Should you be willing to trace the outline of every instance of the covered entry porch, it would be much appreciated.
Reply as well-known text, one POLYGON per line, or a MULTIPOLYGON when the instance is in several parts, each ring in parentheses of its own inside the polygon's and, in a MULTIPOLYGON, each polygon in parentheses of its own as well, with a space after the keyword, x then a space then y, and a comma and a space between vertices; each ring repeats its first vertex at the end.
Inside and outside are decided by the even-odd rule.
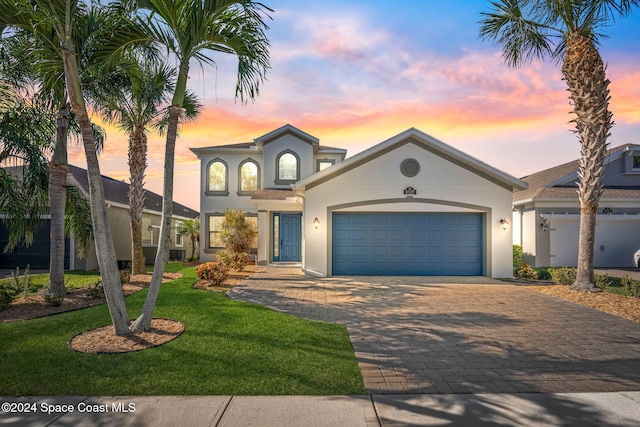
POLYGON ((255 192, 250 201, 257 206, 258 214, 258 247, 257 262, 261 265, 273 263, 301 263, 304 258, 303 242, 304 238, 302 225, 303 217, 303 201, 290 190, 268 189, 262 189, 255 192))

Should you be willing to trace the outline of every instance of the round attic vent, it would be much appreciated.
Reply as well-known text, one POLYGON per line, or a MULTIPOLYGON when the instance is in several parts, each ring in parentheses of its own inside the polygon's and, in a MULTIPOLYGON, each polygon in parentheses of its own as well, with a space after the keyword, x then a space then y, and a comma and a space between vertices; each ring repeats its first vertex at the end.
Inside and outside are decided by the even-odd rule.
POLYGON ((402 174, 408 177, 414 177, 419 173, 420 169, 420 165, 417 160, 413 159, 406 159, 402 162, 400 167, 402 174))

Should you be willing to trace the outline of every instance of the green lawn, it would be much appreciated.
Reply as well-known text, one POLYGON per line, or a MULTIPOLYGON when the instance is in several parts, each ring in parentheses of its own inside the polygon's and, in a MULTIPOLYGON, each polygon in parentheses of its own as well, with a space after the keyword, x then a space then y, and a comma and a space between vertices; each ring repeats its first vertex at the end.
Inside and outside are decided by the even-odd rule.
MULTIPOLYGON (((181 320, 185 325, 185 331, 180 337, 164 345, 140 352, 114 355, 93 355, 78 353, 68 347, 67 342, 75 334, 110 323, 106 305, 99 306, 44 318, 12 323, 0 323, 0 395, 229 395, 287 395, 366 394, 363 382, 345 326, 308 321, 257 306, 227 299, 223 294, 191 289, 195 279, 195 268, 186 268, 182 279, 163 284, 154 316, 181 320)), ((146 290, 126 298, 131 318, 139 312, 146 290)))
MULTIPOLYGON (((65 271, 65 287, 68 289, 80 288, 94 285, 101 277, 98 272, 90 272, 79 270, 72 270, 68 271, 65 271)), ((44 274, 38 274, 30 275, 31 281, 34 291, 34 292, 48 285, 49 281, 49 273, 44 274)), ((12 283, 10 282, 14 279, 10 278, 6 278, 0 279, 0 285, 12 283)), ((20 270, 21 277, 19 278, 21 284, 24 272, 24 271, 20 270)))

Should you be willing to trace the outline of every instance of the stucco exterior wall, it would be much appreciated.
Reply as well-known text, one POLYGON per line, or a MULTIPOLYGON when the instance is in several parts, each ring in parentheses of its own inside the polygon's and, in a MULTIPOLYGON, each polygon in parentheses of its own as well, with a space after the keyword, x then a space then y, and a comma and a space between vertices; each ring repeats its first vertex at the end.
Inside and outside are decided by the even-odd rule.
MULTIPOLYGON (((208 216, 213 215, 223 215, 226 209, 239 210, 251 214, 258 214, 256 206, 250 202, 251 195, 238 195, 239 187, 239 167, 241 163, 248 159, 255 161, 259 166, 259 188, 263 187, 264 179, 264 169, 261 154, 256 150, 251 151, 247 150, 240 152, 206 154, 202 155, 200 161, 201 173, 200 196, 201 240, 199 250, 199 260, 204 261, 213 261, 215 257, 214 251, 208 249, 207 245, 208 231, 208 216), (207 195, 208 169, 210 162, 219 157, 227 164, 228 172, 228 188, 229 194, 225 196, 219 195, 207 195)), ((187 256, 191 255, 189 250, 187 256)))
MULTIPOLYGON (((130 227, 130 218, 128 209, 113 205, 108 208, 108 214, 109 224, 116 253, 116 260, 126 262, 131 260, 131 255, 132 243, 130 227)), ((84 258, 75 257, 73 268, 91 271, 99 269, 94 243, 92 241, 87 250, 84 258)), ((183 236, 183 246, 176 246, 176 218, 172 222, 170 250, 180 250, 184 251, 187 258, 191 253, 192 244, 188 236, 183 236)), ((143 229, 143 251, 145 254, 145 261, 148 265, 153 264, 155 255, 157 248, 157 241, 152 244, 145 244, 144 239, 145 231, 143 229)), ((150 220, 151 225, 160 227, 161 219, 161 215, 148 212, 144 212, 142 217, 150 220)))
POLYGON ((345 211, 384 212, 396 211, 409 212, 475 212, 484 214, 485 260, 484 273, 492 277, 512 277, 512 229, 502 230, 500 218, 512 219, 512 191, 505 188, 412 143, 408 143, 315 186, 306 189, 303 224, 305 256, 303 268, 311 273, 322 275, 331 275, 331 224, 333 212, 345 211), (420 164, 420 172, 414 177, 404 176, 400 170, 401 162, 408 158, 416 159, 420 164), (410 185, 418 193, 410 198, 402 193, 410 185), (321 224, 317 231, 311 223, 316 216, 321 224))
POLYGON ((287 133, 264 145, 263 149, 264 179, 263 188, 277 188, 286 189, 290 188, 290 184, 278 184, 276 173, 276 160, 279 154, 288 150, 294 152, 299 158, 300 162, 299 179, 306 177, 315 172, 315 164, 314 159, 313 146, 291 134, 287 133))

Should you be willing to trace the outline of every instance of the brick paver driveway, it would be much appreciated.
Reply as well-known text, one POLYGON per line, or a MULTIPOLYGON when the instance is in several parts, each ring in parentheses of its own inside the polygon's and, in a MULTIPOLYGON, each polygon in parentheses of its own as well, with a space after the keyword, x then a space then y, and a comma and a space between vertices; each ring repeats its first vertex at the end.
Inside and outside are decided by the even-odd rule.
POLYGON ((640 324, 520 287, 484 278, 422 277, 339 277, 323 279, 305 278, 298 268, 267 267, 228 293, 230 298, 256 303, 305 318, 346 324, 368 391, 373 394, 390 393, 578 392, 640 390, 640 324))

